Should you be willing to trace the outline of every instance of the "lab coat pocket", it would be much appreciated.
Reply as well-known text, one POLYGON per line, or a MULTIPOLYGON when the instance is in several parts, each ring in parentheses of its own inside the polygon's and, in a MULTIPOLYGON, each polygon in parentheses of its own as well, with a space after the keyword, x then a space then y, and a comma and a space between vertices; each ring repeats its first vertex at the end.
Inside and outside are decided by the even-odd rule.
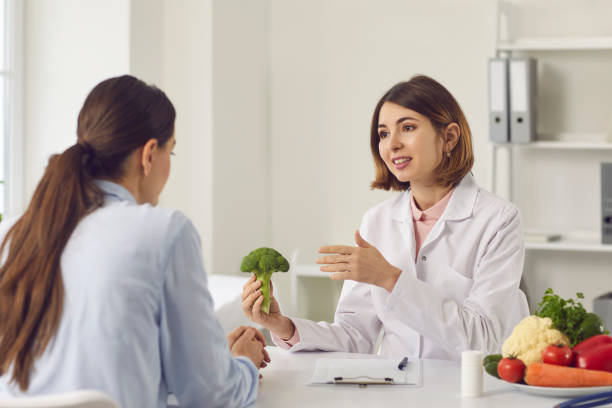
POLYGON ((462 305, 465 300, 468 296, 473 285, 473 280, 459 273, 450 267, 446 266, 440 268, 439 272, 434 280, 433 284, 446 298, 455 300, 458 305, 462 305))

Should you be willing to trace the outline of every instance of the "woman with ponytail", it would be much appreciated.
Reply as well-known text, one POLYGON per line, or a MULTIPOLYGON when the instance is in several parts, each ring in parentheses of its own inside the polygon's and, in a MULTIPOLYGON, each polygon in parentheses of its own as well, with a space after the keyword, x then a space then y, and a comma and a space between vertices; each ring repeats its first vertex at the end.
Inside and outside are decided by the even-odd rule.
POLYGON ((170 157, 175 144, 174 130, 175 112, 173 105, 162 91, 131 76, 123 76, 103 81, 90 92, 79 114, 76 143, 61 154, 52 157, 25 213, 16 220, 6 220, 0 228, 2 262, 0 269, 0 395, 41 395, 81 389, 98 389, 111 395, 124 407, 165 407, 170 392, 176 396, 181 406, 243 406, 253 402, 257 394, 258 372, 269 360, 261 333, 252 328, 239 327, 226 338, 213 313, 213 306, 203 266, 199 237, 192 223, 180 212, 154 207, 170 173, 170 157))

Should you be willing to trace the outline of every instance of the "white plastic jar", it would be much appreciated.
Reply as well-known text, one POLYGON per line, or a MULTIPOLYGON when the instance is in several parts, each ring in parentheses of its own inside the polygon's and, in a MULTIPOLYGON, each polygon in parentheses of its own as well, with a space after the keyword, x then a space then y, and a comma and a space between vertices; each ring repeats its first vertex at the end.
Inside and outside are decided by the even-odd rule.
POLYGON ((483 356, 481 352, 476 350, 468 350, 461 353, 461 393, 462 397, 481 397, 483 390, 483 368, 482 364, 483 356))

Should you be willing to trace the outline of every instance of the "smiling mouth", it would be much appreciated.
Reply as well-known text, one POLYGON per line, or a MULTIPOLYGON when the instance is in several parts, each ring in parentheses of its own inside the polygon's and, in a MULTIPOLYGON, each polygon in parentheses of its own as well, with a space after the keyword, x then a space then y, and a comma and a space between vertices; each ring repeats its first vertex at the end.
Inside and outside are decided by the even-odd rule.
POLYGON ((399 158, 393 159, 392 161, 394 165, 398 165, 409 162, 413 159, 410 157, 401 157, 399 158))

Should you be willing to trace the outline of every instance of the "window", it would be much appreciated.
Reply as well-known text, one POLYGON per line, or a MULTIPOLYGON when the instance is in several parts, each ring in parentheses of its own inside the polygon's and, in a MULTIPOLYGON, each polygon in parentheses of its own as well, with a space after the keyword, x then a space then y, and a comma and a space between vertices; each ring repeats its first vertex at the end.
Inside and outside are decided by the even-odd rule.
POLYGON ((19 0, 0 0, 0 214, 15 214, 22 211, 23 143, 22 120, 22 101, 23 89, 22 82, 23 30, 23 2, 19 0))

